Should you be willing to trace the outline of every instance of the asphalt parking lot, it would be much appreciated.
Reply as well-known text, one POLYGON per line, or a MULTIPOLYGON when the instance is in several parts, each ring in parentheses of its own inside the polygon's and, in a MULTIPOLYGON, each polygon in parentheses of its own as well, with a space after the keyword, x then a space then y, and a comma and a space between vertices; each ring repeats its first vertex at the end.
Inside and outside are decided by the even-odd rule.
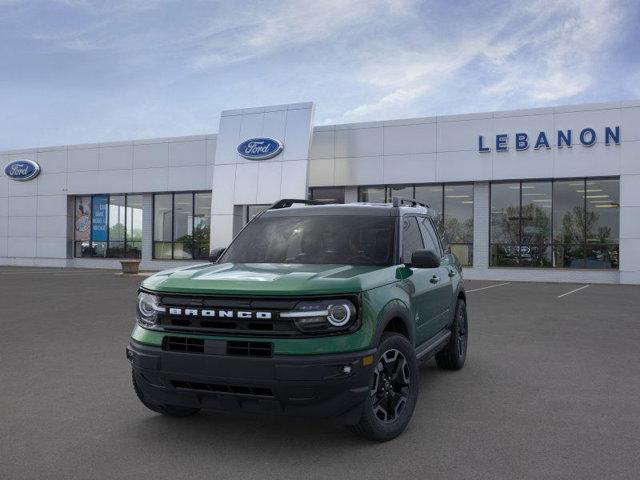
POLYGON ((640 468, 640 287, 632 286, 482 282, 467 282, 470 323, 470 347, 466 366, 461 372, 440 372, 431 361, 422 367, 421 394, 413 419, 404 436, 383 445, 367 442, 328 422, 264 416, 205 413, 186 419, 165 418, 143 408, 132 389, 124 348, 132 326, 136 288, 142 277, 120 277, 110 271, 68 270, 0 267, 0 479, 173 478, 329 478, 566 479, 638 479, 640 468))

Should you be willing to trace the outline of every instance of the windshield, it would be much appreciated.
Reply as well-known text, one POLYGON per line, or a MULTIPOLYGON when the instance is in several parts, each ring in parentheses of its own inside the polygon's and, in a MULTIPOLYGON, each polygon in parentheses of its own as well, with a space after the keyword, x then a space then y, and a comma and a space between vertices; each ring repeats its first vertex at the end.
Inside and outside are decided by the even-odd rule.
POLYGON ((311 216, 261 217, 250 222, 237 237, 218 262, 247 263, 329 264, 367 265, 386 266, 392 264, 394 257, 394 237, 396 217, 362 216, 333 216, 317 215, 311 216))

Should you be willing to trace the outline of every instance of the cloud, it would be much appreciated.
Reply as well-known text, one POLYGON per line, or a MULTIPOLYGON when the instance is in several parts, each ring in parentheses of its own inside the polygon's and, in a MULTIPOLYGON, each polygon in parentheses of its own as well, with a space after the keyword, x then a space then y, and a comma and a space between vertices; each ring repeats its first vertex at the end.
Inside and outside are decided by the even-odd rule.
POLYGON ((620 15, 609 1, 584 2, 582 1, 565 2, 560 6, 547 2, 538 2, 526 13, 544 12, 535 17, 534 22, 525 25, 517 34, 498 42, 498 51, 507 45, 511 45, 509 53, 499 56, 486 55, 500 75, 500 79, 487 86, 483 93, 490 95, 507 97, 517 92, 522 92, 534 103, 558 102, 582 93, 590 87, 593 81, 593 67, 598 55, 615 37, 615 30, 621 19, 620 15), (567 11, 572 13, 566 16, 567 11))
MULTIPOLYGON (((611 1, 604 0, 588 2, 573 0, 563 2, 539 1, 526 5, 519 2, 501 9, 502 14, 494 18, 472 18, 471 23, 463 24, 456 34, 441 38, 427 36, 419 47, 407 47, 405 41, 388 42, 382 47, 375 45, 370 51, 361 53, 361 66, 351 75, 370 90, 366 101, 345 111, 337 120, 350 122, 369 119, 378 115, 402 115, 410 104, 432 97, 441 97, 462 84, 477 86, 475 101, 479 107, 513 105, 514 96, 524 104, 544 105, 568 100, 585 92, 594 82, 595 66, 602 51, 617 38, 622 17, 611 1)), ((466 103, 467 108, 474 109, 474 105, 466 103)))
POLYGON ((36 0, 32 2, 0 0, 0 61, 9 67, 2 74, 0 96, 6 114, 0 120, 5 147, 84 142, 123 138, 172 135, 214 131, 219 110, 241 106, 314 100, 319 123, 336 123, 541 106, 561 103, 590 102, 639 97, 637 2, 597 0, 547 1, 485 0, 481 2, 454 2, 443 0, 250 0, 239 2, 224 0, 148 0, 142 1, 36 0))
POLYGON ((421 96, 430 88, 427 85, 422 87, 408 88, 401 88, 397 89, 378 100, 372 103, 363 104, 356 107, 343 113, 340 119, 342 121, 349 121, 353 119, 371 118, 384 112, 391 111, 398 107, 407 105, 421 96))
POLYGON ((346 3, 342 0, 324 0, 320 2, 302 2, 295 0, 284 0, 277 3, 271 8, 257 9, 246 9, 250 14, 234 17, 233 23, 229 25, 215 23, 197 34, 193 41, 198 47, 198 52, 193 59, 193 65, 200 70, 241 62, 271 54, 279 51, 330 39, 346 29, 370 25, 382 19, 398 18, 406 14, 414 2, 407 0, 354 0, 346 3))
POLYGON ((455 43, 443 42, 421 51, 398 51, 391 46, 385 47, 380 46, 376 51, 386 60, 382 61, 369 60, 365 62, 362 68, 358 70, 357 77, 370 87, 385 92, 381 97, 348 110, 340 116, 340 121, 356 121, 378 115, 392 115, 400 114, 403 108, 425 95, 433 93, 479 54, 482 50, 485 41, 477 39, 473 41, 463 40, 455 43))

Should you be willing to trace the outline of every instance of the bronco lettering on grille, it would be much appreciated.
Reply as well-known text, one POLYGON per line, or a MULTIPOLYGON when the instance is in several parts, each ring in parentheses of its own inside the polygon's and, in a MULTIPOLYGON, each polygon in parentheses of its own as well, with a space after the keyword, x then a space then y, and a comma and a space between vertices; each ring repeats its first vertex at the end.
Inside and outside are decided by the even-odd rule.
POLYGON ((175 315, 209 317, 247 319, 255 319, 268 320, 272 318, 272 313, 263 311, 246 311, 224 310, 205 309, 199 310, 198 309, 170 307, 169 312, 170 315, 175 315))

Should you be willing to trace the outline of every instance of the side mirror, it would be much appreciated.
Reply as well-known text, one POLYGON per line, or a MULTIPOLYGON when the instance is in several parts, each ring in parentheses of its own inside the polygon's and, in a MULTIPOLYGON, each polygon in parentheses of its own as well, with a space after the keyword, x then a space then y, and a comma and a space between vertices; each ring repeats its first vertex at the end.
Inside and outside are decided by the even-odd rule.
POLYGON ((410 267, 419 268, 436 268, 440 266, 441 257, 433 251, 424 249, 420 249, 414 251, 412 255, 410 267))
POLYGON ((227 249, 223 248, 215 248, 210 251, 209 258, 209 262, 214 263, 218 262, 217 261, 225 251, 227 249))

